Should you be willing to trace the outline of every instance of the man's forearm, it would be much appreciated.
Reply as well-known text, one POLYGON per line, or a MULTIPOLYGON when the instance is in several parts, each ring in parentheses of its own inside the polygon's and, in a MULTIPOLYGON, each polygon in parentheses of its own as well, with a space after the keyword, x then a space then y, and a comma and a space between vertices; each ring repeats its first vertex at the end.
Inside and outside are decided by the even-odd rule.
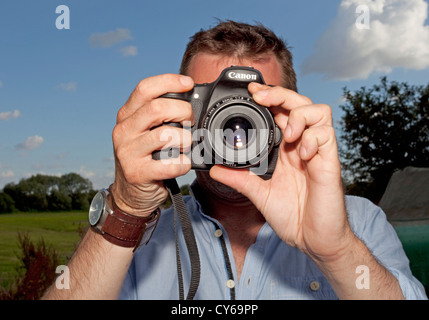
POLYGON ((132 249, 119 247, 108 242, 101 236, 89 229, 79 246, 68 265, 70 276, 69 289, 58 289, 55 283, 47 290, 42 299, 58 299, 62 300, 69 299, 77 299, 81 300, 92 299, 117 299, 120 293, 123 281, 125 277, 133 256, 132 249))
POLYGON ((362 241, 357 238, 353 239, 353 247, 342 257, 336 261, 325 262, 315 261, 328 280, 340 299, 367 300, 371 300, 380 299, 384 300, 391 299, 404 299, 399 283, 395 277, 383 266, 376 260, 370 251, 362 241))

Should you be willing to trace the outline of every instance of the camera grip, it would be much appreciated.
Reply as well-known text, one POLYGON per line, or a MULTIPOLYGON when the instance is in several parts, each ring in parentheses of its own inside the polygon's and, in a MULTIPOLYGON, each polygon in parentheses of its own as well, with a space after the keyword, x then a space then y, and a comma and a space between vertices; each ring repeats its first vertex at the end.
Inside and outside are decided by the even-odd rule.
MULTIPOLYGON (((168 158, 170 159, 179 157, 180 154, 180 150, 176 148, 169 148, 171 149, 153 151, 152 156, 153 160, 159 160, 168 158)), ((169 92, 158 97, 160 98, 165 98, 181 100, 189 102, 191 102, 193 94, 193 90, 190 90, 190 91, 182 93, 177 93, 169 92)), ((172 126, 173 127, 182 128, 182 125, 179 123, 169 122, 171 123, 164 123, 164 125, 172 126)))
MULTIPOLYGON (((180 150, 177 148, 168 148, 170 149, 162 150, 157 150, 152 153, 152 159, 156 160, 176 158, 180 156, 180 150)), ((173 127, 182 128, 182 127, 180 123, 171 122, 169 123, 164 123, 164 125, 172 126, 173 127)))
POLYGON ((166 98, 182 100, 189 102, 193 99, 192 98, 193 90, 190 91, 182 93, 167 93, 160 96, 159 98, 166 98))

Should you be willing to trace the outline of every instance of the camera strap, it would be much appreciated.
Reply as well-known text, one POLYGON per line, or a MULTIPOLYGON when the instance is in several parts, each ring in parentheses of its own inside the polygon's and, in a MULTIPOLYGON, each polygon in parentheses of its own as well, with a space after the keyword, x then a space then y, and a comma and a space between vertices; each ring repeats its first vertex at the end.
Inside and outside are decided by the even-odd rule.
POLYGON ((186 300, 192 300, 194 297, 198 288, 200 280, 200 262, 198 249, 189 214, 186 205, 180 192, 180 189, 177 183, 176 179, 169 179, 164 181, 164 184, 169 192, 171 197, 175 212, 174 217, 174 226, 176 242, 176 255, 179 290, 179 299, 184 301, 184 290, 179 248, 176 216, 178 216, 185 240, 191 264, 191 276, 190 285, 186 300))

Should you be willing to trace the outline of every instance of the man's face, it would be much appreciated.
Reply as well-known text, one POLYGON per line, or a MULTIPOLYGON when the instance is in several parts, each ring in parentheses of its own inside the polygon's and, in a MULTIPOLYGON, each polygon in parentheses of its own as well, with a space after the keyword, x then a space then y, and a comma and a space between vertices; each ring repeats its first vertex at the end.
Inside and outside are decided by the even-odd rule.
MULTIPOLYGON (((280 86, 282 83, 282 73, 280 65, 274 55, 268 53, 263 59, 246 59, 240 60, 236 58, 204 53, 198 53, 192 60, 189 66, 187 75, 193 78, 194 82, 199 84, 206 83, 210 83, 216 80, 224 69, 233 65, 238 66, 250 66, 260 71, 266 83, 272 85, 280 86)), ((218 199, 222 199, 229 202, 242 203, 248 203, 248 199, 234 190, 210 178, 208 171, 196 171, 197 178, 200 185, 213 196, 218 199)))

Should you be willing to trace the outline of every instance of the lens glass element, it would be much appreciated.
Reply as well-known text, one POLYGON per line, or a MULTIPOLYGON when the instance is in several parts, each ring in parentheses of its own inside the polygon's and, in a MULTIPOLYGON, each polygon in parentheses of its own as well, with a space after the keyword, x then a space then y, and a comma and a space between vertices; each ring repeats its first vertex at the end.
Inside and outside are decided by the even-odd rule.
POLYGON ((254 128, 253 127, 250 121, 243 117, 239 116, 234 116, 225 122, 223 127, 224 133, 224 138, 227 144, 235 148, 239 149, 245 147, 251 137, 252 132, 254 128))

